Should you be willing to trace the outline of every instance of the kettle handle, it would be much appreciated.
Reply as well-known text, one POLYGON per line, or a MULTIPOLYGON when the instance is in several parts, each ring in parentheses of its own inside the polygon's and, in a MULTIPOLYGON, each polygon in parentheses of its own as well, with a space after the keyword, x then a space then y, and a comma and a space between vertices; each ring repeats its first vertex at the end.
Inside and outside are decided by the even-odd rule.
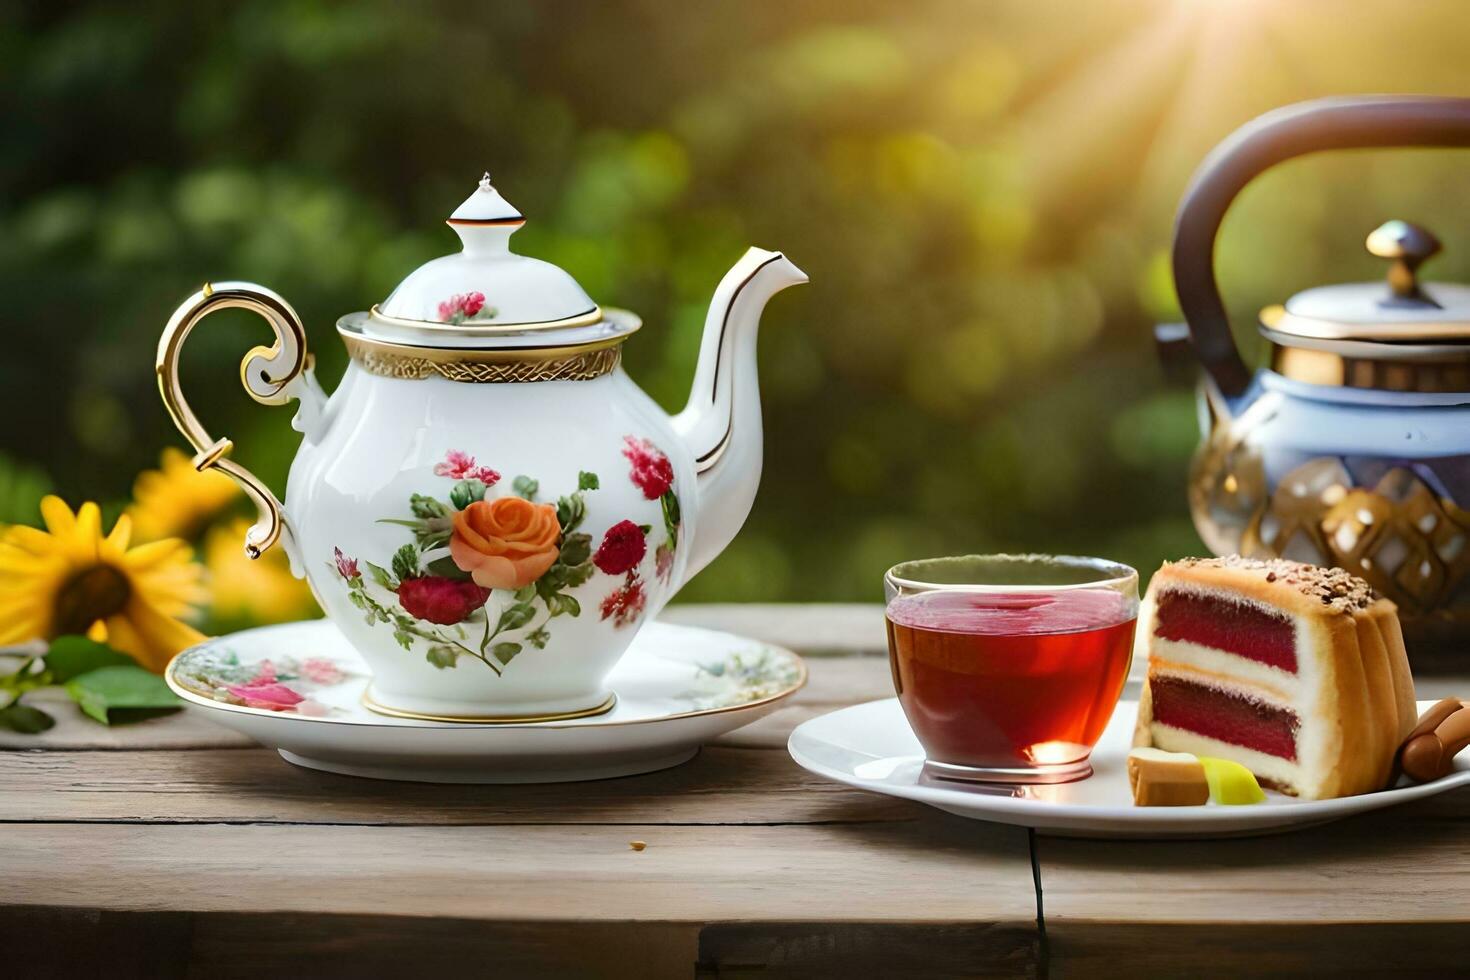
POLYGON ((1242 394, 1250 384, 1250 374, 1234 342, 1214 272, 1214 249, 1219 227, 1233 200, 1250 181, 1270 167, 1290 159, 1323 150, 1383 147, 1470 147, 1470 99, 1420 96, 1353 96, 1326 98, 1293 104, 1265 113, 1233 132, 1208 155, 1192 177, 1176 216, 1172 254, 1175 287, 1198 360, 1227 397, 1242 394))
POLYGON ((200 471, 215 467, 237 482, 257 507, 259 519, 246 534, 245 551, 254 560, 279 540, 285 527, 283 505, 252 472, 228 458, 234 444, 227 438, 213 439, 184 399, 179 378, 179 353, 192 330, 209 314, 225 308, 244 308, 259 315, 269 323, 276 337, 272 347, 256 346, 241 361, 241 381, 250 397, 262 404, 279 405, 306 394, 298 378, 311 388, 313 359, 307 351, 305 329, 295 311, 282 297, 270 290, 244 281, 206 284, 176 310, 162 334, 157 353, 156 370, 160 392, 171 418, 196 451, 192 464, 200 471))

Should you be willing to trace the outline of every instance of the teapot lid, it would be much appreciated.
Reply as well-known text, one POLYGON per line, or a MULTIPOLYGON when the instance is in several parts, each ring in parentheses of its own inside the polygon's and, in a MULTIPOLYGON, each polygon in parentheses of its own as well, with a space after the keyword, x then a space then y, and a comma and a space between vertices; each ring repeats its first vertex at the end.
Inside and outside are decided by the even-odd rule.
POLYGON ((567 271, 551 263, 510 251, 509 238, 525 224, 526 218, 497 191, 487 171, 472 194, 446 220, 464 246, 460 252, 433 259, 410 273, 371 313, 344 317, 365 335, 414 345, 472 347, 521 343, 555 329, 558 343, 580 343, 582 333, 592 340, 623 331, 625 316, 607 316, 567 271))
POLYGON ((1368 342, 1383 345, 1470 345, 1470 286, 1417 280, 1417 267, 1440 251, 1442 245, 1430 231, 1406 221, 1392 220, 1375 229, 1365 240, 1368 252, 1391 261, 1386 282, 1337 284, 1309 289, 1293 296, 1282 306, 1267 307, 1260 316, 1268 339, 1285 344, 1301 338, 1320 342, 1311 346, 1323 349, 1323 342, 1368 342))

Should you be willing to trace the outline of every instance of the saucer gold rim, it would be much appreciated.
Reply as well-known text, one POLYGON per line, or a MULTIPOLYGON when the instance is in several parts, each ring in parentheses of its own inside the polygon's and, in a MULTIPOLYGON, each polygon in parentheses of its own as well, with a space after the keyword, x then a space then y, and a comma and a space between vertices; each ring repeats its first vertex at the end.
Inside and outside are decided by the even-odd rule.
POLYGON ((486 725, 518 725, 570 720, 601 715, 611 711, 618 701, 616 692, 611 692, 603 702, 590 708, 567 712, 524 715, 493 715, 479 716, 441 715, 403 710, 381 704, 371 696, 372 688, 370 683, 361 694, 360 701, 368 710, 380 715, 411 720, 486 725))

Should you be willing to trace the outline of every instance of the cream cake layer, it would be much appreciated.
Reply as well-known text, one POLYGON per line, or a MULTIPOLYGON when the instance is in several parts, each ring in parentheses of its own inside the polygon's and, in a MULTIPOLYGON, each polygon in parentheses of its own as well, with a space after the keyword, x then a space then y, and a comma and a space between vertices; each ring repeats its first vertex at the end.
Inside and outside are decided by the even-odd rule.
POLYGON ((1168 664, 1178 668, 1189 668, 1219 678, 1220 682, 1241 684, 1260 692, 1265 696, 1289 703, 1296 701, 1301 695, 1305 685, 1301 676, 1264 665, 1259 662, 1195 643, 1167 640, 1154 636, 1149 639, 1150 661, 1168 664))
POLYGON ((1414 694, 1394 605, 1345 572, 1285 562, 1227 558, 1165 564, 1150 584, 1149 668, 1134 743, 1234 759, 1279 788, 1311 799, 1342 796, 1381 788, 1388 778, 1396 748, 1415 720, 1414 694))

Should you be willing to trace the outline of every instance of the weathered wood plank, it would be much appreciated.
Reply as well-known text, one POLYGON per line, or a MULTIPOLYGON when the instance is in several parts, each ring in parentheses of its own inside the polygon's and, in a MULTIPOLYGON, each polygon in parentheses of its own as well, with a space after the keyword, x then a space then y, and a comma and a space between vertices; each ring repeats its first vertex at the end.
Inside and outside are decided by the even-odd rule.
POLYGON ((1465 927, 1440 923, 1360 922, 1349 924, 1313 923, 1309 926, 1293 923, 1214 924, 1207 927, 1150 924, 1069 922, 1047 927, 1046 958, 1050 977, 1131 980, 1141 977, 1299 978, 1308 977, 1457 977, 1466 975, 1465 927))
POLYGON ((1026 834, 1014 828, 985 828, 928 811, 915 821, 811 826, 494 826, 425 827, 16 824, 4 828, 5 902, 13 905, 116 911, 277 913, 436 916, 502 921, 619 922, 922 922, 1026 926, 1035 914, 1026 834), (632 839, 647 842, 642 852, 629 848, 632 839))
POLYGON ((343 776, 292 766, 268 749, 236 750, 0 753, 0 822, 61 821, 287 823, 403 825, 485 824, 709 824, 847 822, 912 820, 923 813, 923 806, 855 790, 822 780, 798 768, 784 752, 708 747, 687 764, 657 773, 571 785, 484 786, 396 783, 343 776))
POLYGON ((1039 836, 1036 841, 1042 884, 1044 915, 1054 965, 1079 975, 1112 974, 1135 968, 1146 973, 1149 965, 1188 974, 1192 965, 1208 965, 1208 972, 1238 975, 1255 972, 1246 955, 1257 947, 1271 954, 1259 966, 1267 971, 1320 960, 1360 970, 1384 969, 1387 963, 1378 957, 1410 937, 1418 937, 1412 953, 1428 963, 1463 970, 1463 938, 1470 933, 1470 839, 1470 790, 1463 789, 1418 803, 1280 836, 1201 842, 1129 842, 1069 840, 1039 836), (1145 936, 1153 959, 1120 961, 1121 951, 1145 936))
POLYGON ((0 907, 0 943, 12 950, 24 949, 25 980, 71 980, 78 977, 103 977, 114 980, 184 980, 191 977, 225 978, 296 977, 353 980, 375 977, 530 976, 633 978, 691 976, 698 956, 699 925, 680 923, 583 923, 572 926, 557 922, 498 923, 448 916, 336 915, 308 916, 274 913, 157 913, 0 907))
POLYGON ((341 978, 485 975, 620 978, 729 978, 976 977, 1036 977, 1039 941, 1030 925, 970 925, 729 922, 712 924, 651 922, 493 922, 453 917, 255 913, 143 913, 64 909, 0 908, 0 941, 9 949, 24 949, 27 980, 92 976, 121 980, 169 980, 190 977, 257 979, 262 976, 341 978))

